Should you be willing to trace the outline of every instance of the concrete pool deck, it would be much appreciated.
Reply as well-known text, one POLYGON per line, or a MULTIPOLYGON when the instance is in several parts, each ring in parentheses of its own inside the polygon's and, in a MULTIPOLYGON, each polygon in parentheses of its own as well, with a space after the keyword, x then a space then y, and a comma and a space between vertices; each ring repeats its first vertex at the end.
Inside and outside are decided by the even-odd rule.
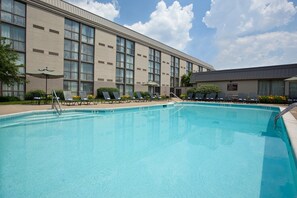
MULTIPOLYGON (((177 98, 172 100, 155 101, 147 102, 141 102, 119 103, 114 103, 110 104, 108 103, 99 103, 95 105, 94 104, 88 105, 61 105, 62 109, 77 109, 81 108, 88 109, 88 108, 92 109, 96 108, 101 109, 108 108, 131 107, 140 106, 157 105, 166 104, 170 102, 178 102, 177 98)), ((288 113, 283 116, 290 140, 292 148, 293 148, 296 161, 297 161, 297 108, 295 108, 288 113)), ((17 113, 34 111, 43 110, 49 110, 51 109, 51 105, 0 105, 0 116, 17 113)), ((289 105, 279 105, 263 104, 259 104, 262 105, 273 106, 277 106, 281 108, 281 110, 287 107, 289 105)))

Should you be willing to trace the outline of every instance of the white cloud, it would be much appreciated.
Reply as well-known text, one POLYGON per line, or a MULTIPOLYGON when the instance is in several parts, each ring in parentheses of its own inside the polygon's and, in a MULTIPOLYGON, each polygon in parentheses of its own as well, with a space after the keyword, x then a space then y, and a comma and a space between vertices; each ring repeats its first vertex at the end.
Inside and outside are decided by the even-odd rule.
POLYGON ((194 17, 193 10, 192 12, 193 6, 192 4, 182 7, 178 1, 174 1, 172 5, 167 7, 166 3, 163 0, 158 2, 156 9, 150 16, 150 20, 144 23, 142 22, 138 22, 132 25, 125 25, 129 28, 148 36, 166 44, 180 50, 184 50, 187 44, 191 40, 189 32, 192 27, 192 21, 194 17))
POLYGON ((263 66, 274 65, 288 63, 297 63, 296 51, 297 53, 297 32, 272 32, 270 33, 265 33, 257 35, 242 37, 232 40, 225 39, 219 40, 217 44, 220 50, 220 51, 214 63, 217 69, 226 68, 236 68, 240 67, 263 66))
POLYGON ((283 31, 293 19, 297 12, 297 8, 292 2, 288 2, 288 0, 246 0, 245 1, 239 0, 226 1, 218 0, 212 0, 210 11, 207 11, 203 20, 207 27, 216 29, 216 36, 215 41, 218 48, 218 54, 213 64, 218 68, 226 68, 243 67, 263 65, 272 65, 277 64, 297 62, 296 50, 296 36, 297 32, 291 32, 281 31, 281 27, 283 31))
POLYGON ((108 3, 101 3, 95 0, 65 0, 68 2, 79 7, 95 14, 112 21, 119 16, 119 8, 117 0, 112 0, 112 2, 108 3))

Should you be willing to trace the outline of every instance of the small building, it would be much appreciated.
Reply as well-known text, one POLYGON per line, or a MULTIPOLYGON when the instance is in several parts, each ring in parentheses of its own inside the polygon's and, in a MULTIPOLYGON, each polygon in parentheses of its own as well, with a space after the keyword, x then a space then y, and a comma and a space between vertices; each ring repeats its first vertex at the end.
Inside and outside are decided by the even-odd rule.
POLYGON ((251 94, 264 95, 270 95, 287 96, 291 98, 297 98, 297 82, 289 81, 284 80, 297 75, 297 64, 288 64, 286 65, 282 65, 261 67, 257 67, 238 69, 219 70, 201 73, 193 73, 190 82, 196 87, 202 84, 212 84, 216 85, 227 95, 237 95, 240 93, 246 94, 247 96, 251 94))

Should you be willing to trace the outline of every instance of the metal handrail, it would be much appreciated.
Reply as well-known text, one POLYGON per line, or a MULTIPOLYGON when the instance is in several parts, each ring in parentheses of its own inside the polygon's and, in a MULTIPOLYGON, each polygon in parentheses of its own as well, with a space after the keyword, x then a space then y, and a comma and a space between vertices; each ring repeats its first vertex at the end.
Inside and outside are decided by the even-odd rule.
POLYGON ((52 109, 55 109, 59 116, 60 115, 62 114, 62 110, 59 100, 59 98, 58 98, 56 93, 55 90, 52 90, 52 109), (57 108, 55 101, 56 103, 57 101, 58 106, 57 108))
POLYGON ((297 107, 297 102, 295 103, 294 103, 290 105, 279 113, 279 114, 276 115, 274 120, 274 124, 276 127, 277 120, 286 113, 293 109, 293 108, 297 107))
POLYGON ((175 93, 171 92, 169 93, 171 94, 182 101, 182 99, 178 97, 175 93))

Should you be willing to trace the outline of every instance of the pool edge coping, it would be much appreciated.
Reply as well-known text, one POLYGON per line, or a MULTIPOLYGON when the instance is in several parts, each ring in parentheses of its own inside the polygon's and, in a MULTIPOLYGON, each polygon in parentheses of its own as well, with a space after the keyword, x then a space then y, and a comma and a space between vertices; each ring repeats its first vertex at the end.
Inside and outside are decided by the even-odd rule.
MULTIPOLYGON (((297 163, 297 135, 296 131, 297 127, 297 121, 293 115, 289 112, 282 116, 283 118, 284 123, 287 131, 288 137, 290 141, 291 146, 294 154, 295 160, 297 163)), ((286 108, 280 107, 279 106, 281 112, 283 110, 286 108)))

